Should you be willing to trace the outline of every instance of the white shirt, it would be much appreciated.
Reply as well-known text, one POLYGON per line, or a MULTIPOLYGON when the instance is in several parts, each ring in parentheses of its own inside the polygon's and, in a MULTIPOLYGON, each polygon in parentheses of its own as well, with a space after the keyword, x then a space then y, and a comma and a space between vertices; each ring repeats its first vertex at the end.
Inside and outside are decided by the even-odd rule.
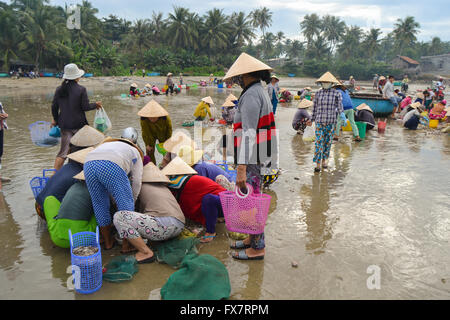
POLYGON ((386 96, 388 98, 394 97, 394 84, 389 81, 387 81, 382 91, 384 96, 386 96))

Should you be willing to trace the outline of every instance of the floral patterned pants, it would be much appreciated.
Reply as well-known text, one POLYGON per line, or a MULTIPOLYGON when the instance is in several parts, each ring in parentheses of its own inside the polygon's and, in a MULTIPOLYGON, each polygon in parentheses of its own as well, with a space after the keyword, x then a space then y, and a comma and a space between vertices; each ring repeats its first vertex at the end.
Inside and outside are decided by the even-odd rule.
POLYGON ((315 152, 314 156, 313 161, 318 164, 323 160, 327 160, 329 158, 332 142, 334 130, 334 124, 324 124, 316 123, 316 129, 315 134, 316 132, 315 152))

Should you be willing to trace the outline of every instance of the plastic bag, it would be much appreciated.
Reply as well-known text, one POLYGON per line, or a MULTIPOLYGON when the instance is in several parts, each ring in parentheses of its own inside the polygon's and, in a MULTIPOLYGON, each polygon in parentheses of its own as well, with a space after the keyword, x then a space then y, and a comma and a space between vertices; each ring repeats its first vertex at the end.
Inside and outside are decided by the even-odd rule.
POLYGON ((302 141, 313 142, 315 139, 315 126, 314 122, 311 126, 307 126, 304 131, 302 139, 304 140, 302 141))
POLYGON ((59 126, 55 126, 51 128, 49 132, 49 136, 57 138, 61 137, 61 134, 59 126))
POLYGON ((107 132, 108 131, 112 128, 112 126, 111 122, 104 109, 100 108, 101 109, 97 109, 94 120, 94 128, 103 133, 107 132))

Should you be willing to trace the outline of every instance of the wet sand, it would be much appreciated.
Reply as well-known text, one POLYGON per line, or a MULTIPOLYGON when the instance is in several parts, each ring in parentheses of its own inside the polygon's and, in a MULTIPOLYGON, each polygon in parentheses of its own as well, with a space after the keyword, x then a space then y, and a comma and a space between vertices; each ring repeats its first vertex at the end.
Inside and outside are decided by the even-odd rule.
MULTIPOLYGON (((267 193, 273 197, 266 229, 267 254, 264 261, 242 262, 231 258, 224 224, 217 225, 218 236, 212 243, 200 245, 200 253, 212 254, 225 264, 229 272, 232 288, 231 299, 448 299, 450 295, 450 254, 448 248, 450 229, 449 191, 450 139, 449 135, 435 135, 426 130, 406 131, 397 123, 389 120, 385 135, 371 131, 364 142, 352 142, 351 133, 346 132, 340 142, 333 144, 328 171, 314 175, 312 161, 314 145, 303 141, 290 126, 295 110, 295 103, 279 105, 275 122, 280 132, 280 146, 282 175, 267 193), (381 272, 381 288, 373 291, 367 288, 368 266, 377 265, 381 272), (290 266, 293 261, 298 263, 297 269, 290 266)), ((48 83, 36 84, 38 80, 0 80, 0 99, 9 115, 8 123, 10 128, 5 134, 5 150, 2 162, 2 174, 13 180, 4 184, 0 197, 0 237, 3 248, 0 257, 0 299, 159 299, 159 290, 175 270, 164 264, 139 265, 139 271, 131 281, 118 284, 104 282, 102 289, 91 295, 83 296, 67 289, 67 268, 70 264, 70 251, 55 247, 50 240, 45 223, 41 222, 34 211, 34 200, 28 181, 52 165, 59 147, 43 148, 32 145, 27 125, 35 121, 51 119, 50 103, 59 79, 48 79, 48 83), (29 85, 31 91, 24 91, 22 86, 29 85)), ((133 126, 140 130, 136 113, 150 98, 122 99, 119 94, 126 93, 130 82, 115 82, 110 79, 83 79, 81 84, 86 86, 92 100, 100 99, 113 123, 112 136, 118 136, 124 127, 133 126)), ((177 95, 155 97, 172 115, 174 128, 180 128, 183 121, 191 119, 195 107, 202 97, 209 95, 220 105, 230 92, 239 96, 239 89, 198 88, 177 95)), ((281 79, 280 86, 295 89, 314 84, 312 79, 287 79, 281 79)), ((118 247, 111 251, 102 251, 103 265, 120 252, 118 247)), ((90 112, 87 119, 92 123, 95 112, 90 112)), ((162 85, 164 77, 153 81, 162 85)))

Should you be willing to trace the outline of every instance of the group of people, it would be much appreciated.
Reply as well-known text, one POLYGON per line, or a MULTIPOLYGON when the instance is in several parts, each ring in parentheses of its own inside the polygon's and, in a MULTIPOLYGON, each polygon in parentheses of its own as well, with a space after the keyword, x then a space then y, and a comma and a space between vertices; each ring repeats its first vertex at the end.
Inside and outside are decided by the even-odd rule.
MULTIPOLYGON (((223 105, 222 114, 226 125, 233 125, 233 132, 254 135, 253 139, 234 138, 233 149, 243 151, 235 156, 236 174, 234 178, 216 164, 203 161, 204 151, 189 137, 181 132, 173 132, 169 113, 153 99, 138 112, 145 149, 138 146, 139 132, 134 128, 125 128, 119 138, 106 137, 87 123, 85 112, 102 106, 101 102, 90 104, 86 94, 86 89, 78 84, 78 80, 85 73, 74 64, 65 66, 63 84, 57 88, 52 106, 53 124, 59 126, 63 137, 55 165, 56 172, 36 199, 36 210, 40 217, 47 220, 49 233, 53 242, 62 247, 69 247, 68 232, 92 231, 99 225, 105 251, 113 248, 118 240, 122 239, 122 253, 136 252, 135 257, 138 263, 149 263, 155 261, 155 255, 144 240, 162 241, 177 237, 185 227, 186 218, 204 225, 206 230, 200 241, 206 243, 213 241, 216 236, 215 225, 223 215, 219 194, 224 191, 239 188, 244 194, 249 183, 255 193, 259 193, 262 187, 264 169, 271 165, 269 156, 277 152, 277 148, 268 147, 276 137, 275 122, 269 97, 261 82, 270 82, 270 67, 255 58, 243 53, 235 62, 224 78, 240 84, 243 90, 239 99, 230 94, 223 105), (156 164, 155 149, 164 156, 160 165, 156 164), (254 150, 258 156, 255 161, 248 154, 248 150, 254 150), (272 150, 263 157, 259 156, 259 149, 272 150), (113 237, 114 229, 118 233, 113 237)), ((243 260, 259 260, 265 257, 265 239, 262 233, 231 243, 230 247, 235 250, 233 258, 243 260)), ((202 100, 204 109, 213 104, 211 97, 202 100)))
POLYGON ((150 85, 149 83, 145 84, 145 85, 143 89, 139 89, 137 84, 135 83, 130 84, 129 95, 130 97, 145 96, 154 95, 158 95, 161 93, 159 88, 155 85, 150 85))

